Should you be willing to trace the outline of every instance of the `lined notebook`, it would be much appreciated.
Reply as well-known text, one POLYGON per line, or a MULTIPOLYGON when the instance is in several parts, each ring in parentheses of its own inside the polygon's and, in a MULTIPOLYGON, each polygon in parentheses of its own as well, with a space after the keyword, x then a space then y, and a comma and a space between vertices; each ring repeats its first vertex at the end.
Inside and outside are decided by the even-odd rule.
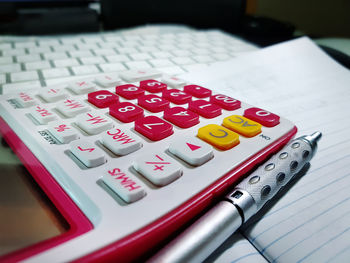
POLYGON ((350 262, 350 71, 335 62, 306 37, 295 40, 246 54, 227 62, 219 63, 197 72, 180 76, 187 80, 207 87, 278 114, 294 122, 298 128, 298 136, 318 131, 324 133, 317 152, 306 175, 294 181, 294 185, 277 201, 272 202, 242 228, 239 233, 228 239, 207 261, 228 262, 350 262))

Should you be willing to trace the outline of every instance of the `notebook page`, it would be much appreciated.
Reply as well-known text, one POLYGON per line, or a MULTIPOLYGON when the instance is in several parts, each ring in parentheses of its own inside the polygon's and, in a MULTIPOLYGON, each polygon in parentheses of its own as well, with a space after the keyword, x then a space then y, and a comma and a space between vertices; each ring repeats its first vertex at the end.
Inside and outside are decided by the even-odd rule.
POLYGON ((325 54, 308 38, 303 38, 277 45, 236 58, 228 62, 219 63, 206 69, 181 76, 189 81, 201 84, 224 94, 229 94, 241 100, 278 114, 294 122, 299 129, 298 135, 309 134, 318 130, 323 133, 317 154, 311 162, 311 167, 306 175, 299 179, 285 195, 262 213, 263 217, 256 223, 250 222, 243 233, 258 250, 271 262, 343 262, 348 261, 350 254, 350 121, 350 71, 342 67, 325 54))

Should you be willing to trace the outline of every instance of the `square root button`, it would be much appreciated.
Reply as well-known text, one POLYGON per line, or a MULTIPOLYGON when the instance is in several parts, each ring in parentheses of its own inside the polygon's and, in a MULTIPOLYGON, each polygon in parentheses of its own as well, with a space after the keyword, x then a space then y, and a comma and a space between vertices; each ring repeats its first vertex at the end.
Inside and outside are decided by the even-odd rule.
POLYGON ((194 137, 188 139, 184 138, 178 139, 172 142, 169 148, 170 152, 186 162, 194 166, 199 166, 210 160, 214 156, 212 147, 206 143, 194 137))
POLYGON ((175 160, 170 158, 164 153, 151 153, 138 158, 133 163, 133 168, 145 177, 154 184, 160 186, 164 186, 172 182, 178 178, 182 175, 182 171, 181 167, 177 164, 175 160))

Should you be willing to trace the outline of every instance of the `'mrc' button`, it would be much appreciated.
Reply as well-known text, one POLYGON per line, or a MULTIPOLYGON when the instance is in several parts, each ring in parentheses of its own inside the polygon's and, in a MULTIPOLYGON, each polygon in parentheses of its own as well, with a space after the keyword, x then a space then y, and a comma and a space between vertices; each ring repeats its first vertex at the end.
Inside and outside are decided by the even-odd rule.
POLYGON ((279 124, 280 117, 279 116, 265 110, 258 108, 250 108, 245 110, 244 115, 246 117, 263 125, 264 126, 269 127, 273 127, 279 124))

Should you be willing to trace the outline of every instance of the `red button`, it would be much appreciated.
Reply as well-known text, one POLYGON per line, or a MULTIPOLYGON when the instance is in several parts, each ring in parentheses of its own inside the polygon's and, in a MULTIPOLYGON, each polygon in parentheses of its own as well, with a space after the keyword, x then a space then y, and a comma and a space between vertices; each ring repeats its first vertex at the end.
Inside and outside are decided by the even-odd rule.
POLYGON ((140 96, 143 95, 144 95, 145 91, 142 89, 134 85, 130 84, 124 84, 126 85, 121 85, 116 87, 116 93, 124 98, 131 100, 131 99, 135 99, 140 96))
POLYGON ((156 93, 160 92, 168 87, 167 86, 167 85, 161 82, 154 80, 143 80, 145 81, 140 81, 140 88, 141 88, 148 91, 152 93, 156 93))
POLYGON ((210 96, 211 94, 211 90, 208 89, 197 85, 186 85, 188 86, 184 86, 184 91, 192 95, 197 98, 205 98, 210 96))
POLYGON ((206 118, 213 118, 218 116, 221 115, 222 111, 220 107, 215 104, 209 102, 205 100, 197 100, 189 103, 189 110, 190 110, 206 118))
POLYGON ((154 116, 148 116, 143 118, 142 118, 135 121, 135 130, 137 131, 146 137, 153 141, 157 141, 165 138, 173 134, 173 127, 170 123, 166 122, 158 117, 154 116))
POLYGON ((170 102, 156 95, 151 94, 149 95, 145 95, 138 98, 138 105, 152 112, 157 113, 155 112, 160 112, 164 110, 169 107, 170 102))
POLYGON ((94 105, 99 108, 105 108, 114 103, 117 103, 119 100, 118 96, 106 90, 102 90, 94 92, 88 94, 88 101, 94 105))
POLYGON ((199 123, 199 115, 193 112, 182 107, 176 107, 172 108, 169 108, 164 111, 164 119, 165 119, 178 126, 179 127, 184 128, 188 128, 193 126, 199 123))
POLYGON ((192 96, 180 90, 176 89, 170 89, 168 90, 164 90, 162 93, 163 97, 173 103, 179 105, 189 103, 187 102, 191 101, 192 96))
POLYGON ((250 108, 245 110, 244 115, 246 117, 263 125, 264 126, 269 127, 273 127, 280 123, 279 122, 280 117, 279 116, 265 110, 258 108, 250 108))
POLYGON ((225 95, 220 94, 216 94, 216 95, 211 96, 210 101, 215 104, 219 105, 221 107, 226 110, 233 110, 237 109, 241 107, 241 103, 240 101, 225 95))
POLYGON ((144 115, 143 113, 144 111, 143 109, 129 102, 122 102, 120 103, 111 105, 109 109, 109 114, 114 117, 121 121, 126 123, 134 121, 144 115))

